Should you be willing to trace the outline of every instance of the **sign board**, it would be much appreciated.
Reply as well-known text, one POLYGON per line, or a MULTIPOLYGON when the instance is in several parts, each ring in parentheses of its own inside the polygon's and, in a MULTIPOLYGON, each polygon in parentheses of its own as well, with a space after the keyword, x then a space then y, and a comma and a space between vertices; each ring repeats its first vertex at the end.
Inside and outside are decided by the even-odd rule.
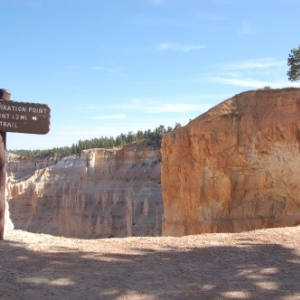
POLYGON ((47 134, 50 129, 50 108, 45 104, 29 103, 23 102, 9 101, 1 100, 0 98, 0 130, 6 132, 30 133, 31 134, 47 134))

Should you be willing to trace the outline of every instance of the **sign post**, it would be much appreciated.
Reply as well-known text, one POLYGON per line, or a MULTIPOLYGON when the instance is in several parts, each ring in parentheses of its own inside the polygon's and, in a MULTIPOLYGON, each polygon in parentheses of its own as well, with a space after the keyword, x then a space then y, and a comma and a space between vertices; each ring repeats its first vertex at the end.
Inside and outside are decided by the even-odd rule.
MULTIPOLYGON (((6 147, 6 132, 2 130, 0 130, 0 136, 1 134, 0 143, 0 240, 3 240, 4 236, 4 230, 5 204, 5 200, 6 178, 5 165, 6 157, 5 153, 6 147)), ((4 89, 0 89, 0 97, 1 101, 5 102, 9 102, 10 98, 10 94, 11 95, 9 91, 4 89)))
POLYGON ((4 236, 5 200, 6 178, 5 165, 6 157, 5 153, 6 149, 6 132, 13 132, 37 134, 47 134, 50 129, 50 108, 45 104, 30 103, 11 101, 10 100, 11 93, 5 89, 0 89, 0 240, 3 240, 4 236))

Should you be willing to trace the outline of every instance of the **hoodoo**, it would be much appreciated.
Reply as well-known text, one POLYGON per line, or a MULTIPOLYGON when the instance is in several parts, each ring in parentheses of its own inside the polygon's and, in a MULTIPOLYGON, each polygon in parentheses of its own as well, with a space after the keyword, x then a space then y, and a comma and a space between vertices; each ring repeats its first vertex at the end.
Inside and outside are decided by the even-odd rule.
POLYGON ((178 236, 214 232, 236 232, 271 227, 300 225, 300 89, 292 88, 274 90, 270 89, 245 92, 223 102, 192 121, 186 126, 169 133, 164 136, 162 144, 162 190, 164 206, 164 212, 163 235, 178 236))
POLYGON ((113 149, 92 149, 82 151, 80 155, 73 155, 61 158, 56 157, 34 158, 19 157, 15 155, 8 155, 7 164, 8 182, 7 186, 8 192, 7 198, 10 205, 10 215, 16 229, 21 229, 33 232, 72 237, 89 238, 136 236, 161 236, 161 223, 163 209, 161 195, 160 154, 159 148, 149 145, 145 141, 113 149))

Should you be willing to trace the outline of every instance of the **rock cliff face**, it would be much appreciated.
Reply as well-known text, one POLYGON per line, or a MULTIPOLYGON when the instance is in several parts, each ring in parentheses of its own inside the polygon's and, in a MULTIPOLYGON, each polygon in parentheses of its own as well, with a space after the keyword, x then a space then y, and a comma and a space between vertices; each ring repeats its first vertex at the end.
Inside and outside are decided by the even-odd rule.
POLYGON ((161 223, 163 210, 161 190, 161 158, 159 149, 149 146, 145 143, 128 145, 120 149, 109 150, 105 149, 95 149, 83 151, 80 156, 71 156, 60 159, 56 158, 46 159, 27 159, 9 155, 7 164, 8 182, 7 186, 8 192, 7 199, 10 206, 10 215, 16 229, 21 229, 39 233, 46 233, 63 236, 87 238, 137 236, 161 236, 161 223))
POLYGON ((291 226, 300 224, 300 89, 291 89, 277 90, 261 90, 245 92, 223 102, 197 118, 184 127, 164 136, 162 144, 162 189, 164 205, 164 212, 163 235, 177 236, 213 232, 237 232, 268 227, 291 226))

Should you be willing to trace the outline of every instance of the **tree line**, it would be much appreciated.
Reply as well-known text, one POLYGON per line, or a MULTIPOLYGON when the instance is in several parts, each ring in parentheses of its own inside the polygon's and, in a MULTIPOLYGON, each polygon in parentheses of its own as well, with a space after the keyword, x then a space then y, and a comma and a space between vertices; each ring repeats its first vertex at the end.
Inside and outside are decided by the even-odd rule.
POLYGON ((157 126, 154 130, 149 129, 144 131, 139 130, 135 133, 131 131, 126 134, 122 133, 115 137, 104 137, 82 140, 80 140, 76 143, 72 144, 72 146, 59 147, 55 147, 51 149, 39 150, 23 150, 25 149, 17 150, 10 150, 9 152, 22 156, 30 157, 31 158, 36 157, 59 156, 66 156, 75 154, 79 154, 83 150, 98 148, 110 148, 127 144, 142 140, 148 140, 150 145, 158 146, 160 147, 163 135, 176 129, 182 126, 180 123, 175 123, 174 129, 171 125, 166 128, 164 125, 157 126))

